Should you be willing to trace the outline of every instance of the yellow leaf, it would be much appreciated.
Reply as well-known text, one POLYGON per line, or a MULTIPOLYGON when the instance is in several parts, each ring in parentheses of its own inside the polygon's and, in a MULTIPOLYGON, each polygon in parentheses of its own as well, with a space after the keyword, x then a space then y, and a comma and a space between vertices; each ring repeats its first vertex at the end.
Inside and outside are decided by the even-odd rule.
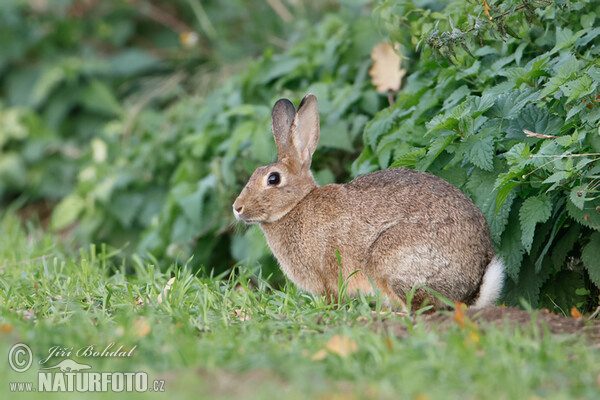
POLYGON ((395 46, 395 51, 390 43, 384 42, 376 45, 371 52, 371 56, 373 63, 369 72, 372 79, 372 83, 380 93, 387 93, 390 91, 398 91, 401 85, 402 79, 406 73, 406 69, 401 69, 401 57, 395 52, 399 50, 399 46, 395 46))
POLYGON ((330 352, 338 355, 343 358, 358 351, 358 347, 356 342, 352 339, 346 336, 335 334, 329 341, 326 346, 326 349, 330 352))
POLYGON ((466 324, 464 312, 465 306, 465 304, 457 301, 455 301, 455 313, 453 318, 456 323, 462 328, 465 328, 466 324))
POLYGON ((324 349, 322 349, 318 351, 311 357, 311 360, 316 361, 320 361, 324 359, 327 355, 327 351, 324 349))
POLYGON ((393 349, 393 343, 392 341, 388 336, 385 340, 387 349, 390 351, 394 350, 393 349))
POLYGON ((13 325, 6 323, 2 323, 4 324, 0 324, 0 333, 10 333, 12 332, 14 328, 13 325))
POLYGON ((484 11, 489 20, 492 20, 492 18, 489 12, 491 9, 489 5, 486 0, 483 0, 484 11))
POLYGON ((578 319, 579 319, 583 317, 581 313, 580 313, 576 307, 573 307, 570 312, 573 318, 578 319))
POLYGON ((147 336, 150 332, 151 328, 149 323, 145 317, 139 317, 133 321, 133 330, 136 336, 140 337, 138 338, 143 338, 147 336))

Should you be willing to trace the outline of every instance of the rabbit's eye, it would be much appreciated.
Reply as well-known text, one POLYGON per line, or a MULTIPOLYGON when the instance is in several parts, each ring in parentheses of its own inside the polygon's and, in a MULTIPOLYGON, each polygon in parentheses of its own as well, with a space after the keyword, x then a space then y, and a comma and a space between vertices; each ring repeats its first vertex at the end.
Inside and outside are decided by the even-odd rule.
POLYGON ((274 172, 270 173, 267 179, 268 184, 274 186, 279 184, 281 180, 280 178, 280 174, 277 172, 274 172))

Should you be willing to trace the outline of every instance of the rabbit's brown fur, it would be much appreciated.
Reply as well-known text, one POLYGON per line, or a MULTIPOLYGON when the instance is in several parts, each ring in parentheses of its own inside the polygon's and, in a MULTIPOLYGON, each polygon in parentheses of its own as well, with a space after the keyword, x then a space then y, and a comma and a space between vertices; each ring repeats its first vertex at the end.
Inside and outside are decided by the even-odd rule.
MULTIPOLYGON (((348 293, 372 292, 371 282, 394 302, 403 305, 408 292, 417 284, 426 286, 453 300, 481 306, 494 302, 502 285, 502 264, 496 260, 486 220, 474 204, 456 187, 430 174, 403 168, 392 168, 361 176, 347 184, 332 184, 318 187, 310 172, 310 162, 318 140, 319 127, 316 97, 307 95, 296 112, 290 102, 283 99, 276 103, 273 112, 273 129, 278 152, 278 162, 257 169, 233 205, 235 216, 242 221, 259 223, 270 247, 286 275, 300 287, 316 294, 337 295, 340 266, 335 251, 339 250, 343 278, 357 270, 361 270, 348 280, 348 293), (279 174, 280 182, 274 186, 268 180, 273 173, 279 174), (481 288, 485 279, 485 294, 481 288)), ((436 304, 436 300, 425 291, 418 289, 414 301, 420 304, 424 299, 436 304)))

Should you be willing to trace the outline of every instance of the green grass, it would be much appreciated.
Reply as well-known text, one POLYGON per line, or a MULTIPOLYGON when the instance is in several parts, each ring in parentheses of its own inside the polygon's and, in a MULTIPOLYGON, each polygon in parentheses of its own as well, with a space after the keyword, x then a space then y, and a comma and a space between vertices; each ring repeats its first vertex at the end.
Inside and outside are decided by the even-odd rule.
MULTIPOLYGON (((390 312, 375 313, 368 299, 344 299, 339 305, 329 304, 322 298, 309 296, 289 284, 283 291, 271 289, 266 283, 241 269, 234 280, 215 279, 203 273, 192 274, 193 262, 161 272, 152 266, 152 262, 134 258, 121 261, 102 246, 76 251, 58 245, 56 238, 32 228, 24 231, 18 218, 7 216, 0 223, 0 356, 5 360, 13 343, 24 342, 32 348, 34 365, 25 373, 14 372, 6 361, 0 362, 0 391, 2 398, 66 398, 65 394, 9 393, 9 382, 37 381, 39 363, 53 345, 76 349, 92 345, 101 350, 111 342, 128 350, 136 346, 130 358, 71 357, 77 361, 91 365, 93 371, 148 372, 151 379, 165 379, 165 393, 139 394, 133 397, 180 398, 272 398, 309 399, 314 398, 469 399, 600 398, 600 350, 581 337, 552 335, 534 325, 499 328, 483 326, 475 333, 456 324, 440 332, 425 329, 419 318, 404 318, 390 312), (324 349, 335 334, 351 340, 341 350, 350 350, 343 356, 324 349), (176 279, 162 302, 157 301, 158 296, 173 275, 176 279), (397 336, 399 329, 407 334, 397 336)), ((126 394, 106 393, 85 396, 107 398, 126 394)), ((54 357, 42 366, 54 365, 65 357, 54 357)), ((72 393, 71 397, 80 398, 82 394, 72 393)))

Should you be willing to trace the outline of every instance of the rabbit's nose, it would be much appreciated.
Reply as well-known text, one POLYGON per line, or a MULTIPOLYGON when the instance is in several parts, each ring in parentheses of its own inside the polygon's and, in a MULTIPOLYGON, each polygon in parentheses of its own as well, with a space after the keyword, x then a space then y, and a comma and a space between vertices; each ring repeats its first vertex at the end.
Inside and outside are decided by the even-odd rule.
POLYGON ((240 214, 243 210, 243 206, 238 206, 234 204, 233 207, 236 213, 240 214))

